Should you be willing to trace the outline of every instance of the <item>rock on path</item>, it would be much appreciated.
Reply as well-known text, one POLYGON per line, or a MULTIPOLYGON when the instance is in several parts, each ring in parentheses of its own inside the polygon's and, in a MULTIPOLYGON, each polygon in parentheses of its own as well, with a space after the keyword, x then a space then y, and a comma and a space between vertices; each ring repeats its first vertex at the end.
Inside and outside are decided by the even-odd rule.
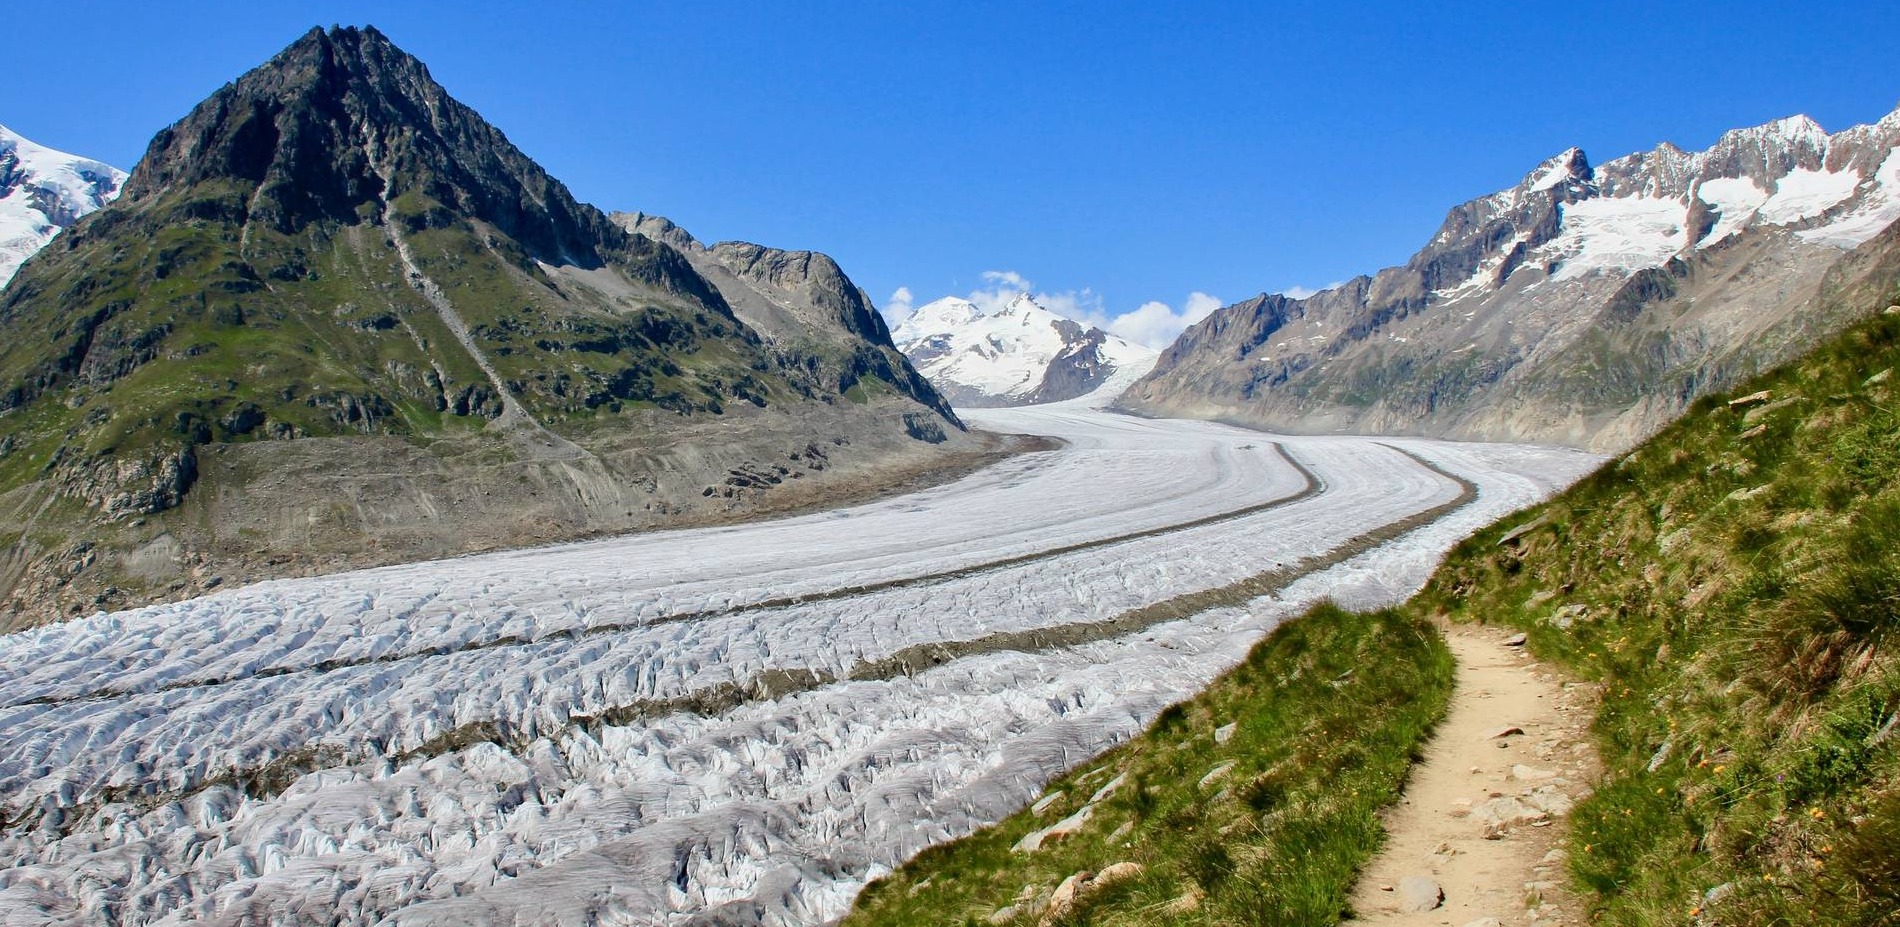
POLYGON ((1412 925, 1585 925, 1581 902, 1567 893, 1563 851, 1567 810, 1588 793, 1600 770, 1587 733, 1598 694, 1593 686, 1566 681, 1510 642, 1508 633, 1494 628, 1454 626, 1444 630, 1458 662, 1457 683, 1447 715, 1409 781, 1401 802, 1386 814, 1387 845, 1365 870, 1351 900, 1359 924, 1412 925), (1418 896, 1427 883, 1442 891, 1442 901, 1427 907, 1418 896))

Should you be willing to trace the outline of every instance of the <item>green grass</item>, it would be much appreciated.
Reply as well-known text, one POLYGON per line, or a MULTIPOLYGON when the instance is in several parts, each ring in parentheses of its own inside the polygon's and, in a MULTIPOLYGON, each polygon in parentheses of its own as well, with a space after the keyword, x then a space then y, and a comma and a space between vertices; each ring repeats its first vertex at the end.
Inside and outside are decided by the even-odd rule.
POLYGON ((1327 605, 1279 628, 1199 696, 1166 709, 1143 736, 1050 783, 1045 794, 1063 793, 1039 815, 1027 809, 966 838, 933 848, 865 890, 845 925, 984 924, 993 912, 1025 899, 1012 923, 1037 924, 1036 902, 1077 872, 1130 861, 1145 867, 1139 876, 1089 895, 1069 924, 1331 924, 1343 914, 1355 874, 1384 839, 1376 812, 1395 798, 1407 770, 1450 697, 1453 660, 1437 634, 1426 624, 1393 612, 1355 615, 1327 605), (1081 832, 1028 854, 1011 850, 1024 835, 1079 811, 1095 792, 1120 777, 1121 785, 1099 801, 1081 832), (1230 722, 1237 727, 1229 741, 1217 743, 1213 732, 1230 722), (1226 762, 1230 771, 1204 786, 1201 781, 1226 762))
POLYGON ((1900 625, 1900 426, 1893 369, 1900 364, 1900 317, 1883 315, 1856 326, 1803 359, 1758 378, 1730 395, 1769 390, 1770 400, 1731 407, 1723 397, 1700 400, 1683 420, 1544 506, 1485 531, 1459 547, 1410 610, 1521 626, 1535 652, 1607 687, 1596 728, 1609 772, 1600 790, 1573 813, 1571 868, 1605 924, 1797 923, 1807 927, 1900 923, 1900 803, 1895 725, 1900 699, 1894 632, 1900 625), (1509 529, 1535 521, 1539 526, 1505 542, 1509 529))

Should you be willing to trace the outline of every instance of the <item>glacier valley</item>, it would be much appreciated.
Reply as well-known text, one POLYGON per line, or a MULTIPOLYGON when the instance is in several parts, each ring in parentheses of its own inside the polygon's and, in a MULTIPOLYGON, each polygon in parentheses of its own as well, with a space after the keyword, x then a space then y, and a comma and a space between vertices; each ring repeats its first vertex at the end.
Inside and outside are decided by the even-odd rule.
POLYGON ((1472 531, 1577 479, 1601 458, 1552 447, 1344 437, 1281 437, 1217 424, 1120 416, 1077 402, 967 412, 977 427, 1060 438, 1061 449, 1017 456, 951 484, 855 507, 757 524, 663 532, 264 584, 0 636, 0 923, 22 924, 496 924, 823 923, 841 916, 862 885, 924 848, 1000 818, 1032 799, 1051 777, 1136 734, 1163 708, 1204 686, 1279 622, 1326 596, 1355 607, 1391 603, 1419 587, 1445 550, 1472 531), (1138 620, 1156 603, 1226 588, 1264 573, 1278 578, 1240 601, 1161 621, 1138 620))

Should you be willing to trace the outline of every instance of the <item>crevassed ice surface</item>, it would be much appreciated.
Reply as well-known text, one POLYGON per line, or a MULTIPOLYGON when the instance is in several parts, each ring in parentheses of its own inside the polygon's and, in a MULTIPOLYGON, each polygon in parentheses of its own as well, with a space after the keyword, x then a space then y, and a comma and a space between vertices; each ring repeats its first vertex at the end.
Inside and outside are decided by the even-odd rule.
POLYGON ((1160 709, 1205 685, 1277 622, 1325 595, 1361 606, 1390 602, 1418 587, 1449 544, 1576 477, 1597 459, 1561 449, 1354 438, 1282 438, 1206 423, 1130 419, 1071 404, 969 413, 984 428, 1060 436, 1064 449, 1016 457, 953 484, 873 504, 766 523, 661 533, 274 583, 0 637, 0 923, 14 924, 660 924, 714 919, 812 925, 840 917, 863 884, 921 849, 1005 816, 1060 772, 1139 732, 1160 709), (1276 595, 1087 643, 956 649, 923 672, 852 677, 853 670, 912 647, 1057 626, 1086 627, 1148 604, 1304 562, 1310 565, 1276 595), (1354 539, 1450 503, 1441 516, 1375 546, 1354 539), (1475 496, 1421 460, 1476 485, 1475 496))

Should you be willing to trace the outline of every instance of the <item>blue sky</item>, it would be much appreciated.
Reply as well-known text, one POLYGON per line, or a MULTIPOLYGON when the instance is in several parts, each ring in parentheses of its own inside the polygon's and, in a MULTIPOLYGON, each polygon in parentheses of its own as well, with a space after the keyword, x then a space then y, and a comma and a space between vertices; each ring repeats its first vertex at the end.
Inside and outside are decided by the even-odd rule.
POLYGON ((1006 285, 1012 271, 1065 310, 1115 316, 1141 308, 1152 320, 1189 304, 1325 284, 1405 260, 1457 202, 1510 185, 1543 158, 1576 144, 1597 162, 1664 141, 1704 148, 1723 130, 1805 111, 1831 130, 1878 118, 1900 103, 1900 70, 1892 66, 1900 6, 1880 3, 1570 4, 1158 4, 330 3, 212 4, 78 3, 59 13, 11 14, 0 122, 41 143, 130 167, 154 132, 315 24, 375 24, 589 203, 668 215, 704 240, 735 238, 830 252, 881 305, 902 286, 917 301, 1006 285))

